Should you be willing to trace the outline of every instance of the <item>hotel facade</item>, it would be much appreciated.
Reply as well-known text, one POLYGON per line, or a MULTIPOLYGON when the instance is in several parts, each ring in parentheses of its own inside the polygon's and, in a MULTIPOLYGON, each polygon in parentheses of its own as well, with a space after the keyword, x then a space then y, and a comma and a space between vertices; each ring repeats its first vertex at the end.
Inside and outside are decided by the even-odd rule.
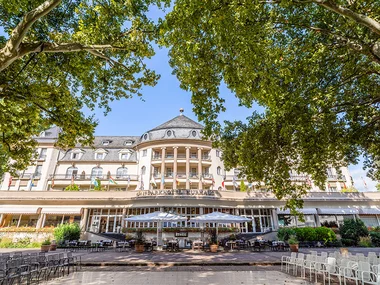
MULTIPOLYGON (((369 226, 380 226, 380 192, 341 193, 341 190, 352 186, 352 180, 347 168, 336 169, 329 168, 325 189, 319 189, 306 174, 291 173, 291 179, 296 183, 307 183, 311 185, 311 190, 304 199, 304 208, 300 210, 305 216, 305 221, 301 221, 280 209, 285 203, 276 199, 272 193, 268 192, 264 183, 247 183, 236 168, 226 172, 224 168, 221 151, 212 147, 212 142, 202 139, 201 131, 203 126, 180 113, 180 115, 138 136, 97 136, 92 147, 77 146, 73 149, 63 150, 54 146, 60 130, 55 127, 43 132, 36 139, 38 143, 38 157, 26 170, 13 177, 8 172, 3 176, 0 190, 0 227, 33 227, 40 228, 54 226, 66 222, 79 222, 84 233, 118 233, 124 228, 157 228, 157 223, 133 223, 125 222, 126 217, 158 211, 170 211, 190 218, 215 211, 244 216, 252 221, 238 225, 238 230, 244 233, 266 233, 284 226, 318 226, 328 223, 340 223, 345 218, 360 218, 369 226), (241 191, 242 183, 246 191, 241 191)), ((178 228, 200 228, 197 224, 186 221, 175 223, 164 223, 163 227, 178 228)), ((232 225, 221 225, 227 227, 232 225)))

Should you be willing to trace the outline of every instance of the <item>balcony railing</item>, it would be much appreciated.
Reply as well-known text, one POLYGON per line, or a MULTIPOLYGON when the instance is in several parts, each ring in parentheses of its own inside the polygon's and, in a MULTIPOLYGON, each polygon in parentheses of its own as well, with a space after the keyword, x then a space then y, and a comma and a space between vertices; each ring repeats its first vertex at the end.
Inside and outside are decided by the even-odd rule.
POLYGON ((290 180, 293 181, 306 181, 308 180, 308 176, 304 175, 290 175, 290 180))
POLYGON ((220 193, 216 190, 212 190, 192 189, 167 189, 161 190, 156 189, 152 190, 142 190, 138 191, 137 196, 140 197, 162 196, 199 196, 220 197, 220 193))
POLYGON ((32 178, 35 179, 39 179, 41 177, 41 173, 19 173, 17 178, 13 178, 16 179, 28 179, 32 178))
POLYGON ((131 181, 135 181, 139 180, 139 176, 137 175, 119 175, 115 174, 105 175, 84 175, 80 174, 72 175, 60 174, 50 175, 50 181, 53 177, 56 180, 69 180, 73 179, 76 181, 84 181, 88 180, 88 181, 96 178, 102 180, 109 180, 110 178, 111 177, 117 181, 126 181, 130 180, 131 181))
MULTIPOLYGON (((186 173, 182 173, 181 172, 177 173, 177 178, 183 179, 188 177, 187 176, 186 173)), ((190 173, 189 176, 190 179, 199 179, 199 177, 198 173, 190 173)), ((212 179, 214 175, 206 173, 201 175, 203 176, 202 177, 206 179, 212 179)), ((170 178, 174 178, 174 172, 170 172, 172 173, 165 173, 164 177, 170 178)), ((161 178, 161 173, 154 173, 153 176, 153 178, 161 178)))
POLYGON ((162 158, 162 156, 160 155, 154 155, 153 157, 152 155, 152 160, 161 160, 162 158))
POLYGON ((346 181, 346 177, 343 175, 328 175, 328 176, 327 180, 330 181, 344 181, 344 182, 346 181))

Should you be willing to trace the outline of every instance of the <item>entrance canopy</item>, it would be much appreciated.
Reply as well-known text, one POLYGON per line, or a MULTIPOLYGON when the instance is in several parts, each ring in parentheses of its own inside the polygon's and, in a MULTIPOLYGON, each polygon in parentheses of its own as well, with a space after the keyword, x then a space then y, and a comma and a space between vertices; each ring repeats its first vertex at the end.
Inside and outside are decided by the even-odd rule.
POLYGON ((188 218, 184 217, 174 214, 157 211, 156 212, 140 215, 135 216, 127 218, 124 220, 131 222, 173 222, 186 221, 187 219, 188 218))
POLYGON ((190 222, 203 223, 240 223, 247 222, 251 221, 251 220, 245 217, 228 214, 219 212, 212 212, 212 213, 201 215, 190 219, 190 222))

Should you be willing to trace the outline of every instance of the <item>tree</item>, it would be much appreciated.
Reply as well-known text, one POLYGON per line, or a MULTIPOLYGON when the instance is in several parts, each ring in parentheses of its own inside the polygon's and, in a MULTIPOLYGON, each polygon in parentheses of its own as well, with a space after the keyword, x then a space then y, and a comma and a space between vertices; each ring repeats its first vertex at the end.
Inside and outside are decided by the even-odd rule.
POLYGON ((343 193, 346 193, 359 192, 354 186, 350 186, 352 187, 344 188, 340 191, 343 193))
POLYGON ((85 116, 82 111, 85 106, 91 110, 97 107, 104 108, 106 113, 110 110, 108 102, 134 96, 141 96, 141 87, 145 85, 154 86, 158 78, 157 74, 147 68, 144 59, 153 56, 154 52, 151 43, 157 36, 157 25, 145 15, 152 3, 161 6, 160 1, 149 0, 125 1, 90 1, 38 0, 34 1, 20 0, 7 0, 0 3, 0 24, 9 37, 0 36, 0 103, 2 112, 0 114, 0 155, 1 171, 13 171, 26 168, 35 152, 36 142, 32 138, 52 125, 62 128, 57 145, 64 148, 72 147, 78 142, 85 144, 91 143, 96 122, 92 116, 85 116))
POLYGON ((379 106, 380 100, 380 24, 378 16, 380 12, 378 1, 321 0, 225 1, 178 0, 163 24, 164 29, 162 43, 169 47, 170 63, 184 90, 191 91, 194 111, 205 124, 205 135, 216 140, 223 151, 223 157, 226 168, 240 167, 243 174, 251 181, 263 181, 275 194, 277 198, 286 200, 289 208, 302 207, 301 198, 310 186, 291 183, 290 170, 310 174, 318 186, 323 190, 327 175, 327 168, 331 165, 338 168, 358 161, 358 157, 363 153, 370 177, 379 178, 378 164, 380 152, 379 136, 380 118, 379 106), (240 105, 250 108, 256 103, 266 109, 262 112, 253 112, 246 122, 237 121, 227 122, 222 126, 217 122, 218 114, 225 110, 223 95, 219 93, 221 84, 225 84, 239 100, 240 105))
POLYGON ((247 190, 247 188, 245 184, 243 178, 240 183, 240 191, 242 192, 246 192, 247 190))
POLYGON ((380 191, 380 184, 379 182, 376 186, 377 191, 380 191))

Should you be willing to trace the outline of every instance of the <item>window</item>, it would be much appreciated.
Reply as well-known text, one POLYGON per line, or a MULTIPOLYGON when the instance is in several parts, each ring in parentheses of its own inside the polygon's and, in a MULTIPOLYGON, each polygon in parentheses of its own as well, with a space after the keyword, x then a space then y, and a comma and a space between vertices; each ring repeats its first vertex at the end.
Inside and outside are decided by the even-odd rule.
POLYGON ((190 155, 190 158, 197 158, 197 153, 196 152, 192 152, 190 155))
POLYGON ((194 138, 197 134, 198 133, 194 130, 195 131, 191 131, 193 132, 191 133, 194 138))
POLYGON ((95 155, 95 159, 100 160, 104 159, 105 155, 105 153, 96 153, 95 155))
POLYGON ((174 158, 174 156, 172 152, 168 152, 166 155, 166 158, 174 158))
POLYGON ((103 141, 102 144, 104 146, 108 146, 110 143, 110 141, 106 140, 108 141, 103 141))
POLYGON ((172 135, 172 131, 170 130, 167 131, 167 136, 170 137, 172 135))
POLYGON ((69 167, 66 172, 66 178, 70 178, 73 177, 75 178, 77 176, 78 170, 76 167, 69 167))
POLYGON ((194 177, 197 176, 197 169, 195 168, 191 168, 191 170, 190 177, 194 177))
POLYGON ((216 157, 220 157, 220 151, 218 150, 216 150, 216 157))
POLYGON ((328 176, 332 176, 333 175, 332 168, 328 168, 327 171, 328 176))
POLYGON ((148 134, 144 134, 143 139, 146 140, 148 139, 148 134))
MULTIPOLYGON (((124 145, 126 146, 130 146, 134 143, 131 141, 125 141, 124 145)), ((145 139, 145 136, 144 137, 145 139)))
POLYGON ((121 159, 128 159, 130 154, 128 153, 122 153, 121 155, 121 159))
POLYGON ((100 177, 102 176, 103 169, 100 167, 94 167, 92 170, 91 174, 91 178, 100 177))
POLYGON ((48 148, 42 148, 39 156, 39 159, 46 159, 47 149, 48 148))
POLYGON ((141 175, 145 175, 146 173, 146 168, 144 165, 141 169, 141 175))
POLYGON ((166 168, 166 176, 170 177, 173 176, 173 172, 172 168, 166 168))
POLYGON ((142 156, 145 157, 147 156, 147 150, 143 150, 142 156))
POLYGON ((80 159, 80 156, 81 154, 77 152, 73 152, 72 154, 71 152, 71 159, 75 160, 80 159))
POLYGON ((218 166, 217 169, 217 175, 221 175, 221 167, 218 166))
POLYGON ((34 175, 34 177, 40 177, 42 173, 42 165, 37 165, 34 175))
POLYGON ((209 176, 209 169, 211 168, 208 167, 204 169, 204 176, 207 177, 209 176))
POLYGON ((127 178, 128 176, 128 169, 125 167, 120 167, 119 169, 118 167, 116 174, 116 178, 127 178))

